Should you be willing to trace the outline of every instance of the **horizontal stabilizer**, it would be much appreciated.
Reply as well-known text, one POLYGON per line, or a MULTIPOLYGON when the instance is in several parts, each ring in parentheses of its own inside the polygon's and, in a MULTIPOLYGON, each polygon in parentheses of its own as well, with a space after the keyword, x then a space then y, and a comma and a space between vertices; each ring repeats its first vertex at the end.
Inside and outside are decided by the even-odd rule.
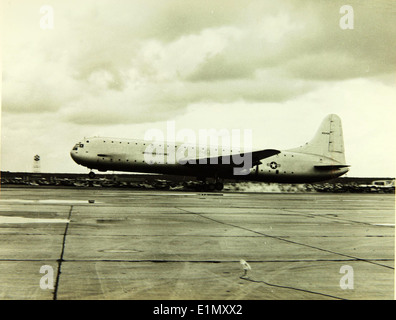
POLYGON ((320 170, 332 170, 339 169, 343 168, 350 167, 350 165, 334 164, 336 165, 323 164, 321 165, 315 165, 314 168, 320 170))

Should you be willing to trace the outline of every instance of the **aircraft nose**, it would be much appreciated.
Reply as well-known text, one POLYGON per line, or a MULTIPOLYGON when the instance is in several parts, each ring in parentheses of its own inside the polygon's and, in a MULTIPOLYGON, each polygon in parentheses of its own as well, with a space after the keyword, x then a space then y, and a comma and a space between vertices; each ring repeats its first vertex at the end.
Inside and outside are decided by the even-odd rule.
POLYGON ((76 156, 74 151, 72 150, 71 149, 70 154, 71 158, 76 162, 78 162, 76 160, 76 156))
POLYGON ((77 163, 79 164, 80 160, 79 162, 80 157, 78 155, 76 150, 75 149, 74 147, 70 152, 70 155, 73 160, 77 163))

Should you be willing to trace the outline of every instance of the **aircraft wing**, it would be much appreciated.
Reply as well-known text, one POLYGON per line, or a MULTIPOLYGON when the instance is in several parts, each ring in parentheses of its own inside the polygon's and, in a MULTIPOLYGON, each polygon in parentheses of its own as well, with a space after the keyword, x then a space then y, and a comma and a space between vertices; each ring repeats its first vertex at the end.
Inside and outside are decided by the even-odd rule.
POLYGON ((243 166, 243 161, 251 157, 251 167, 261 164, 261 160, 272 156, 280 153, 280 150, 270 149, 264 149, 264 150, 235 154, 226 155, 215 157, 208 157, 198 158, 186 160, 188 165, 207 165, 227 167, 236 167, 243 166))

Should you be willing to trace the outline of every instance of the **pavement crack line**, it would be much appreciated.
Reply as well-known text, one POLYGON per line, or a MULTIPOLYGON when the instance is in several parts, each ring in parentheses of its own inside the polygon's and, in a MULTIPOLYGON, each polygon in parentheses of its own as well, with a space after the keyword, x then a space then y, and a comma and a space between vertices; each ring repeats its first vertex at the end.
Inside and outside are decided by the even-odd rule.
POLYGON ((279 288, 292 290, 299 291, 312 294, 320 295, 322 296, 340 300, 346 300, 346 299, 339 297, 322 293, 309 290, 303 289, 287 286, 278 285, 269 283, 265 281, 255 280, 249 278, 244 276, 241 276, 240 279, 256 283, 263 283, 268 286, 279 288))
POLYGON ((258 234, 262 236, 274 239, 292 244, 302 246, 313 249, 345 257, 353 259, 357 261, 361 261, 365 262, 379 266, 394 270, 394 267, 389 266, 365 259, 346 254, 341 253, 326 249, 314 246, 299 242, 286 239, 278 236, 274 236, 270 235, 257 231, 244 227, 225 222, 214 219, 201 214, 177 207, 176 208, 188 213, 193 214, 214 222, 225 225, 237 228, 258 234))
POLYGON ((61 254, 59 259, 57 260, 58 264, 58 267, 56 279, 55 283, 53 296, 53 300, 57 300, 57 297, 59 285, 60 276, 61 272, 62 262, 64 261, 63 257, 64 257, 65 246, 66 238, 69 226, 71 220, 71 216, 73 209, 73 205, 71 205, 70 208, 67 220, 69 221, 66 224, 64 233, 63 237, 61 254))
MULTIPOLYGON (((367 260, 355 257, 325 249, 293 241, 282 238, 281 237, 268 235, 248 228, 239 226, 229 223, 224 222, 205 216, 202 214, 193 212, 177 207, 177 209, 181 210, 188 213, 193 214, 212 221, 218 223, 225 225, 230 226, 261 235, 267 237, 282 241, 289 243, 306 247, 326 252, 346 257, 351 258, 358 261, 362 261, 370 263, 384 267, 394 269, 394 268, 367 260)), ((254 280, 244 276, 241 276, 240 279, 256 283, 263 283, 268 286, 298 291, 319 295, 330 298, 341 300, 346 300, 342 298, 322 293, 308 290, 289 286, 285 286, 273 284, 261 280, 254 280)))
POLYGON ((334 216, 322 215, 318 215, 306 213, 302 213, 297 211, 294 211, 289 209, 281 208, 280 210, 302 216, 313 218, 320 218, 329 220, 337 222, 345 222, 357 224, 365 225, 373 227, 374 225, 370 223, 359 221, 351 220, 334 216))

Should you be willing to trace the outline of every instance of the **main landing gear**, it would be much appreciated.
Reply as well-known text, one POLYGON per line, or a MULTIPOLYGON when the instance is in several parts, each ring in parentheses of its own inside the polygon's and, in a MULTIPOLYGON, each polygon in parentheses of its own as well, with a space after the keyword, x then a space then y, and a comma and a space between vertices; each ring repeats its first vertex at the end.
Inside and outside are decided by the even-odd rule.
POLYGON ((95 172, 91 171, 90 171, 88 175, 90 179, 94 179, 96 175, 95 172))
POLYGON ((206 182, 206 179, 204 178, 201 183, 197 188, 197 191, 203 191, 208 192, 219 191, 223 190, 224 186, 223 182, 219 179, 216 179, 215 182, 206 182))
POLYGON ((214 184, 215 190, 221 191, 222 189, 223 191, 224 185, 222 182, 219 181, 214 184))

